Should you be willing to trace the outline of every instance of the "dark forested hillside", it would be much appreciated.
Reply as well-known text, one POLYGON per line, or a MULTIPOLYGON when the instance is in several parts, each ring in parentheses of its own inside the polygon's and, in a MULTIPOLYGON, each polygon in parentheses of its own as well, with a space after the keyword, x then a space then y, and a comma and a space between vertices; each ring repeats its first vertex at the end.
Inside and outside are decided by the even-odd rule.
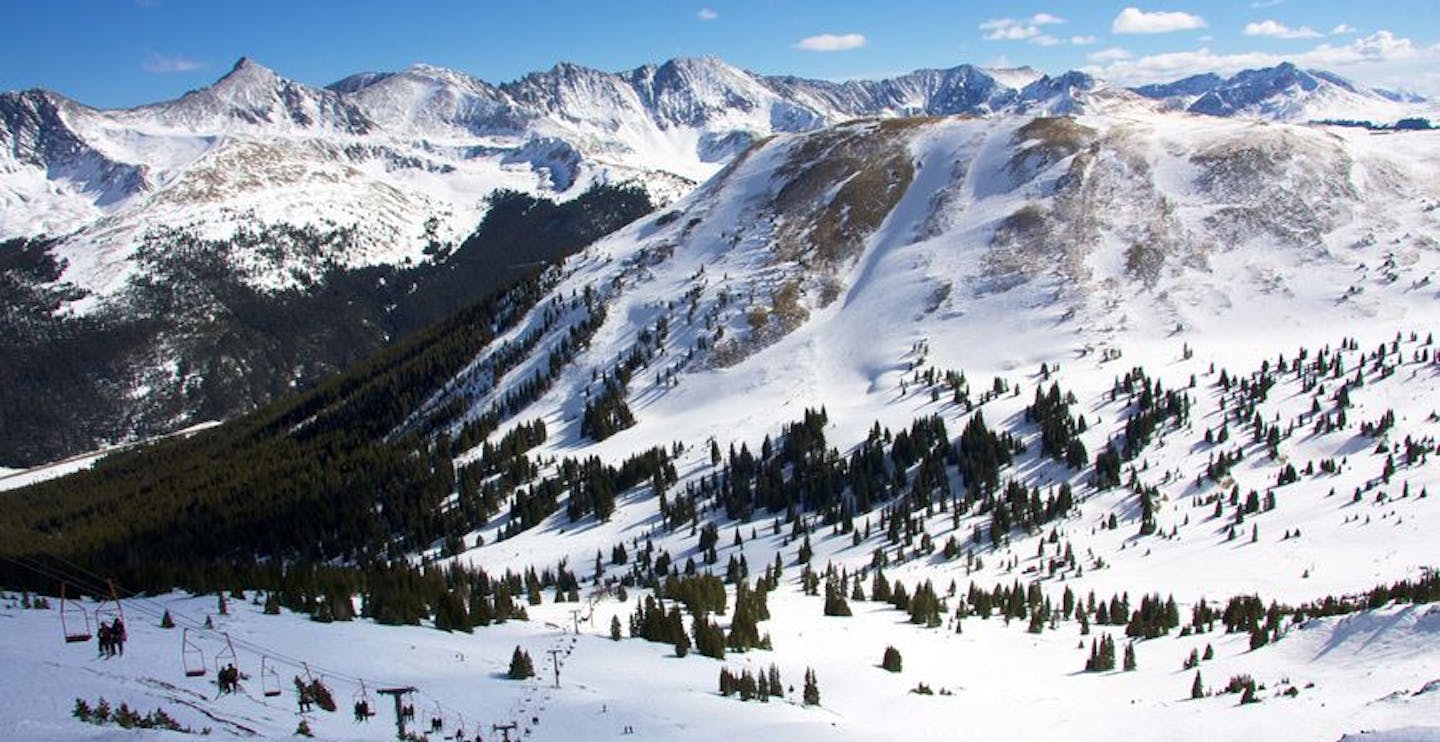
POLYGON ((62 270, 44 241, 15 240, 0 245, 0 302, 10 308, 0 320, 0 465, 33 465, 123 439, 157 435, 198 421, 229 418, 320 381, 399 338, 412 334, 471 302, 641 216, 652 208, 647 195, 637 188, 601 186, 561 204, 510 191, 493 194, 487 216, 472 235, 451 252, 446 245, 432 245, 430 262, 408 267, 328 268, 320 278, 292 290, 264 291, 247 284, 233 256, 239 247, 270 246, 277 250, 330 252, 354 238, 348 231, 272 226, 225 241, 202 240, 187 232, 154 230, 136 253, 141 269, 119 296, 84 315, 54 312, 63 300, 76 298, 77 290, 56 282, 62 270))
POLYGON ((534 304, 548 281, 544 273, 535 272, 414 337, 393 346, 307 392, 278 401, 228 424, 185 438, 170 439, 110 456, 80 475, 8 494, 0 520, 0 550, 10 555, 60 555, 112 571, 259 558, 316 561, 340 558, 363 562, 379 556, 376 544, 386 544, 395 554, 418 547, 438 532, 439 503, 455 486, 447 447, 415 438, 390 439, 386 436, 440 382, 452 375, 484 345, 534 304))

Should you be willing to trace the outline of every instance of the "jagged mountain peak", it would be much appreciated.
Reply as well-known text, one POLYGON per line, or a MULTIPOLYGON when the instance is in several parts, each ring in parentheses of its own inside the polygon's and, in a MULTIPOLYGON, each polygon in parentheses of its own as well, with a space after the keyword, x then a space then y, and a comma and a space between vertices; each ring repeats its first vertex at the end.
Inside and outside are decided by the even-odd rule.
POLYGON ((203 133, 219 133, 240 130, 263 130, 270 132, 321 129, 355 134, 370 131, 371 123, 335 91, 313 88, 286 78, 248 57, 241 57, 227 73, 210 86, 190 91, 177 100, 145 106, 117 113, 126 123, 203 133))
POLYGON ((278 76, 272 69, 247 56, 241 56, 232 66, 229 72, 221 78, 220 83, 229 80, 244 80, 248 79, 266 81, 272 80, 278 76))

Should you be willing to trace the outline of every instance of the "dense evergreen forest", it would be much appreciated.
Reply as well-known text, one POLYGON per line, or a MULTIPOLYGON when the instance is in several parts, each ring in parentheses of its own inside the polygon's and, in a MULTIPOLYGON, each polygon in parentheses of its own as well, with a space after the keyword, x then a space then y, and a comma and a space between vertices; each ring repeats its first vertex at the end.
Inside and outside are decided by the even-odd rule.
POLYGON ((329 232, 274 224, 221 241, 203 240, 183 230, 154 231, 137 250, 142 269, 117 297, 82 315, 55 310, 81 294, 60 280, 64 266, 52 253, 53 241, 11 240, 0 246, 0 346, 0 465, 36 465, 132 436, 150 437, 196 421, 229 418, 311 386, 395 341, 424 329, 470 303, 574 251, 652 210, 647 194, 635 187, 598 186, 562 204, 514 192, 495 193, 481 225, 458 247, 431 242, 428 261, 415 265, 348 269, 321 261, 322 272, 295 288, 269 292, 248 285, 233 255, 241 247, 308 264, 321 256, 343 250, 353 236, 341 228, 329 232), (137 385, 148 389, 142 397, 128 393, 137 385))

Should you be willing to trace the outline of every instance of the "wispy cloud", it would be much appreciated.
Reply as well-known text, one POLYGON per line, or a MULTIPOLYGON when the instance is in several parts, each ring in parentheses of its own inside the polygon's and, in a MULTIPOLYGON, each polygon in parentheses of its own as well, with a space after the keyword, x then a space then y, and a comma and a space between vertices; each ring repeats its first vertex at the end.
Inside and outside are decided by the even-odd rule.
POLYGON ((1260 36, 1281 39, 1300 39, 1317 38, 1323 35, 1308 26, 1302 26, 1298 28, 1292 28, 1274 20, 1264 20, 1266 21, 1248 23, 1244 28, 1244 34, 1250 36, 1260 36))
MULTIPOLYGON (((994 18, 979 24, 979 29, 984 32, 983 38, 992 41, 1025 41, 1040 46, 1053 46, 1065 43, 1064 39, 1044 32, 1043 27, 1063 24, 1067 22, 1064 18, 1045 12, 1039 12, 1027 18, 994 18)), ((1093 43, 1093 37, 1075 36, 1069 40, 1075 44, 1093 43)))
POLYGON ((1026 19, 990 19, 978 26, 985 34, 985 39, 994 42, 1028 42, 1043 46, 1055 46, 1061 40, 1042 31, 1040 26, 1056 26, 1067 21, 1054 13, 1036 13, 1026 19))
POLYGON ((1349 24, 1341 23, 1333 28, 1330 33, 1333 35, 1347 35, 1357 33, 1357 29, 1349 24))
POLYGON ((1087 54, 1087 59, 1092 62, 1101 64, 1110 63, 1131 59, 1133 56, 1128 50, 1117 47, 1113 47, 1087 54))
POLYGON ((142 65, 142 69, 151 73, 166 73, 187 72, 199 70, 205 67, 204 63, 193 59, 178 55, 171 55, 152 53, 142 65))
POLYGON ((1268 9, 1283 4, 1286 0, 1254 0, 1250 3, 1250 7, 1254 9, 1268 9))
POLYGON ((1132 6, 1124 9, 1117 15, 1112 24, 1112 31, 1117 34, 1153 34, 1205 28, 1207 23, 1200 16, 1180 11, 1165 11, 1147 12, 1132 6))
POLYGON ((704 21, 711 21, 719 18, 718 12, 708 7, 702 7, 697 13, 698 19, 704 21))
POLYGON ((1070 43, 1079 46, 1089 45, 1097 43, 1098 39, 1092 35, 1078 35, 1070 37, 1070 43))
POLYGON ((836 34, 827 33, 807 37, 795 43, 794 48, 807 51, 824 52, 831 52, 851 50, 865 46, 869 42, 863 34, 856 33, 836 34))

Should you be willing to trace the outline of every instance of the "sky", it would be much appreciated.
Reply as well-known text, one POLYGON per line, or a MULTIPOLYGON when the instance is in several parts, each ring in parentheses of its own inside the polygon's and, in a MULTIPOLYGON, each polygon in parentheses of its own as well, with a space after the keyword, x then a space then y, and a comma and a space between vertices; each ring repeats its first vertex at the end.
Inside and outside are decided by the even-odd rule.
POLYGON ((993 0, 614 0, 412 0, 403 3, 372 0, 2 0, 7 42, 0 46, 0 89, 46 88, 93 106, 111 109, 170 99, 215 81, 243 55, 308 85, 325 85, 359 71, 395 71, 418 62, 453 68, 497 84, 567 61, 613 72, 680 56, 712 55, 756 72, 830 79, 874 78, 965 63, 993 66, 1031 66, 1051 74, 1079 68, 1120 85, 1166 81, 1203 71, 1226 73, 1288 61, 1333 71, 1368 84, 1412 91, 1440 99, 1440 0, 1166 0, 1161 4, 1075 0, 1022 3, 993 0))

